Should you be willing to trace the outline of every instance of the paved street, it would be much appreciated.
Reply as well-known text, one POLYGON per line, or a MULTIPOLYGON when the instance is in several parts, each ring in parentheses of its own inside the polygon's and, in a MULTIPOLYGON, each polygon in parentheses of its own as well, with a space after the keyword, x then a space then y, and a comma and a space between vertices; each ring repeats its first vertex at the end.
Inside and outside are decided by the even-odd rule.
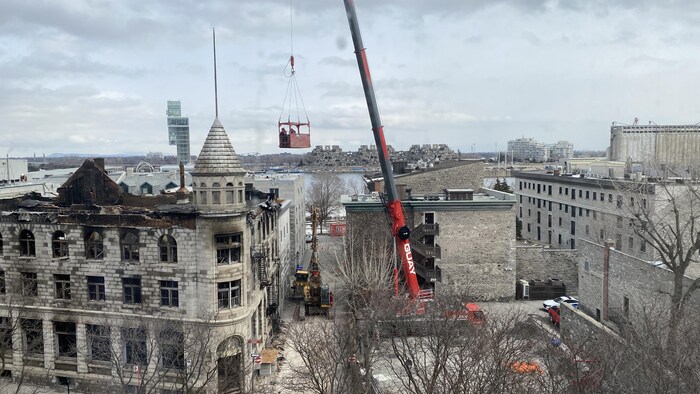
MULTIPOLYGON (((325 235, 318 235, 318 254, 323 283, 329 285, 335 296, 335 304, 333 316, 343 314, 342 308, 345 303, 345 296, 335 272, 337 261, 342 256, 342 238, 325 235)), ((547 314, 542 308, 542 300, 533 301, 489 302, 479 303, 487 318, 495 318, 528 315, 553 337, 558 337, 558 331, 551 324, 547 314)), ((302 361, 287 342, 284 353, 286 359, 279 372, 271 377, 267 381, 272 384, 273 392, 282 393, 295 393, 300 392, 299 387, 293 387, 294 375, 291 370, 291 366, 299 367, 303 365, 302 361)), ((375 373, 379 380, 385 379, 384 384, 390 385, 397 377, 390 377, 393 369, 381 363, 376 366, 375 373)), ((282 311, 282 319, 288 324, 293 321, 294 303, 289 303, 282 311)), ((311 244, 307 243, 302 259, 304 268, 308 268, 311 252, 311 244)), ((307 322, 311 321, 321 321, 322 317, 315 316, 307 318, 307 322)))

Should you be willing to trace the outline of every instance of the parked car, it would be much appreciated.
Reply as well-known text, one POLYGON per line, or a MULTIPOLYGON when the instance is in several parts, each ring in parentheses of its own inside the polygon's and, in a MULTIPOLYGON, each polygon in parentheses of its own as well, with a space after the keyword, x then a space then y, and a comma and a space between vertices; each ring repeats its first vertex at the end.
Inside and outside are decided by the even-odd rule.
POLYGON ((551 300, 545 300, 543 303, 544 310, 547 311, 554 306, 559 307, 561 303, 565 303, 570 304, 573 308, 578 308, 580 302, 576 298, 569 296, 561 296, 551 300))
POLYGON ((305 238, 306 242, 307 243, 311 243, 313 239, 313 236, 310 234, 306 234, 305 238))

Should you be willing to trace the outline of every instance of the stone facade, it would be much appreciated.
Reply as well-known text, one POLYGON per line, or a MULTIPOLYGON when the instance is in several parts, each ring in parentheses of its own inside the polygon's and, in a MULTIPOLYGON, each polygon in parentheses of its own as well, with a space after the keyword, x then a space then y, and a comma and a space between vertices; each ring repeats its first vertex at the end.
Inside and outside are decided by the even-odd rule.
MULTIPOLYGON (((608 302, 609 316, 612 321, 619 322, 625 318, 634 316, 641 312, 643 307, 653 307, 659 311, 668 310, 673 283, 673 273, 659 263, 646 261, 611 248, 609 261, 608 302)), ((603 261, 604 245, 584 240, 581 244, 578 266, 579 274, 579 298, 583 307, 594 315, 603 309, 603 261)), ((696 292, 691 299, 691 306, 700 307, 700 293, 696 292)), ((692 280, 687 277, 685 286, 689 286, 692 280)))
POLYGON ((577 260, 578 254, 572 250, 547 248, 541 245, 518 245, 516 248, 516 278, 528 280, 535 279, 546 280, 552 278, 560 279, 567 286, 567 294, 575 296, 578 292, 578 277, 577 260))
MULTIPOLYGON (((476 194, 472 200, 441 200, 427 201, 407 200, 403 201, 407 224, 413 231, 414 236, 423 233, 427 235, 411 239, 413 254, 420 284, 425 288, 434 287, 437 293, 443 285, 482 300, 504 300, 513 298, 515 286, 515 246, 514 201, 511 195, 482 188, 482 193, 476 194), (427 224, 438 224, 436 228, 428 235, 427 224)), ((379 199, 368 196, 344 196, 342 201, 347 213, 348 235, 355 243, 367 244, 391 245, 391 230, 384 208, 379 199)))
POLYGON ((266 192, 276 192, 277 197, 290 201, 289 213, 290 227, 290 259, 295 260, 293 264, 298 262, 296 257, 297 252, 302 259, 305 249, 305 214, 306 210, 305 203, 305 196, 306 196, 304 179, 303 175, 297 174, 277 174, 261 176, 257 175, 246 177, 245 182, 252 183, 255 189, 266 192))
POLYGON ((88 161, 63 185, 61 197, 51 201, 3 201, 0 205, 0 274, 4 276, 0 293, 0 335, 11 335, 12 341, 0 341, 9 347, 0 350, 13 355, 2 373, 29 380, 47 377, 55 383, 69 381, 77 391, 98 387, 105 391, 181 390, 184 383, 208 393, 246 389, 252 372, 250 355, 265 349, 288 283, 279 262, 288 262, 288 202, 275 201, 259 205, 245 199, 242 169, 218 118, 210 131, 192 175, 195 201, 192 205, 184 188, 176 196, 140 197, 125 195, 104 172, 101 160, 88 161), (113 204, 114 200, 133 202, 133 206, 113 204))
POLYGON ((454 162, 443 163, 437 166, 421 171, 417 171, 407 174, 395 175, 396 185, 405 185, 406 190, 411 189, 411 194, 421 194, 440 193, 443 189, 450 188, 454 188, 458 189, 469 188, 474 190, 478 190, 483 186, 484 168, 483 162, 479 161, 460 161, 454 162))
POLYGON ((522 221, 522 237, 528 240, 564 249, 575 249, 581 241, 601 242, 606 239, 611 238, 616 242, 618 250, 645 259, 653 259, 653 248, 647 245, 635 234, 629 225, 630 215, 630 201, 646 205, 651 212, 655 209, 655 189, 653 184, 645 185, 646 192, 625 193, 623 189, 632 183, 622 180, 613 180, 586 178, 575 176, 559 176, 537 173, 515 172, 515 191, 518 201, 518 216, 522 221))

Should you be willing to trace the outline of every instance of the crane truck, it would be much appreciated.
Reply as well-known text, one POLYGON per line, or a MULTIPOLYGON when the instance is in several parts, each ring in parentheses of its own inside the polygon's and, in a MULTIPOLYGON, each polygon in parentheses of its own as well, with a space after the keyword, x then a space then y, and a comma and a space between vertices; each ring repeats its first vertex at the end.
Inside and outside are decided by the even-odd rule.
MULTIPOLYGON (((385 139, 366 54, 361 35, 353 0, 344 0, 348 20, 361 79, 366 100, 376 147, 385 185, 387 201, 386 206, 391 220, 392 234, 395 239, 397 250, 401 260, 404 279, 409 298, 418 301, 432 298, 432 290, 423 290, 419 287, 410 242, 410 229, 405 223, 402 204, 398 194, 385 139)), ((399 292, 398 269, 394 268, 394 291, 396 297, 399 292)))

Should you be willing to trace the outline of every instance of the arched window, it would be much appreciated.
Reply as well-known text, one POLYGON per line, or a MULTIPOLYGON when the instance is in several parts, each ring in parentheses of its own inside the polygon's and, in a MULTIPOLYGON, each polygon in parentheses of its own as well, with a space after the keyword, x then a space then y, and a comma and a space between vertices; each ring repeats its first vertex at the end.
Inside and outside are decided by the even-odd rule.
POLYGON ((201 184, 200 182, 200 187, 204 188, 208 187, 206 185, 206 183, 202 182, 201 184))
POLYGON ((91 231, 86 234, 86 258, 89 259, 95 259, 93 260, 103 259, 103 239, 100 233, 96 231, 91 231))
POLYGON ((229 182, 229 183, 226 184, 227 191, 226 189, 226 204, 232 204, 234 203, 234 199, 233 184, 229 182))
POLYGON ((177 247, 176 240, 171 236, 166 234, 160 237, 159 241, 160 257, 161 262, 173 263, 177 263, 177 247))
POLYGON ((23 230, 20 234, 19 240, 20 244, 20 256, 36 256, 35 249, 35 238, 32 232, 28 230, 23 230))
POLYGON ((68 257, 68 242, 64 232, 60 231, 55 231, 52 237, 52 254, 54 258, 68 257))
POLYGON ((139 241, 138 234, 132 231, 129 231, 124 233, 121 239, 122 261, 139 261, 139 241))

